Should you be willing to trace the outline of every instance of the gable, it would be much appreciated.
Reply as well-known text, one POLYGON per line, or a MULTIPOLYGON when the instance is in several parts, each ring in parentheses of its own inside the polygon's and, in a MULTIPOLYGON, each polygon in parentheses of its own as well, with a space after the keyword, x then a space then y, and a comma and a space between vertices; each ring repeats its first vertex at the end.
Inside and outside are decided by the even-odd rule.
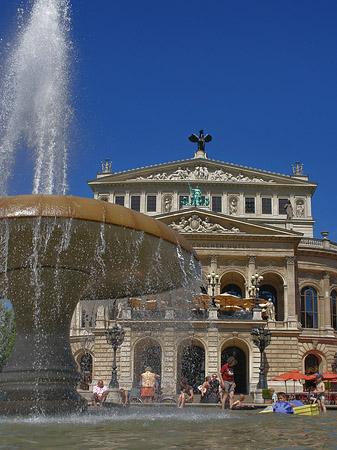
POLYGON ((239 219, 222 214, 193 207, 173 213, 165 214, 156 217, 156 219, 161 221, 176 231, 183 234, 214 235, 232 235, 249 236, 253 235, 266 236, 291 237, 296 237, 301 238, 303 234, 292 231, 261 224, 257 224, 245 219, 239 219))
POLYGON ((96 185, 125 182, 132 183, 142 183, 145 181, 149 183, 163 183, 168 184, 178 182, 189 182, 193 181, 202 182, 228 184, 270 184, 275 185, 280 184, 284 185, 311 186, 316 186, 316 184, 286 175, 279 174, 223 162, 201 158, 192 158, 190 159, 151 166, 115 173, 103 174, 98 174, 98 178, 93 180, 88 181, 89 185, 96 185))

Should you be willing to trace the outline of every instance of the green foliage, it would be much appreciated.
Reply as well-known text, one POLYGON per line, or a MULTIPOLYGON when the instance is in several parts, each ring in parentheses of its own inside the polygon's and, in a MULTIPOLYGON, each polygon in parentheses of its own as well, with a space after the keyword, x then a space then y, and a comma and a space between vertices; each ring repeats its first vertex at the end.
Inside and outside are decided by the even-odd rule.
POLYGON ((8 308, 5 304, 0 304, 0 372, 6 364, 9 357, 13 349, 15 341, 16 330, 13 310, 8 308))
POLYGON ((272 399, 272 396, 268 388, 267 389, 263 389, 262 391, 262 395, 263 399, 272 399))

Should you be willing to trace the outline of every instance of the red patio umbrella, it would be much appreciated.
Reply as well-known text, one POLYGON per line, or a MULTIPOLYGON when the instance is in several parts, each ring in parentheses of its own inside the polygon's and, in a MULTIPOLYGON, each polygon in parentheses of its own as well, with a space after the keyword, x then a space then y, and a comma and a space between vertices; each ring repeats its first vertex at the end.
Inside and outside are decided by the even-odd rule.
POLYGON ((311 379, 310 377, 302 373, 297 370, 292 370, 292 371, 278 375, 278 376, 271 379, 269 380, 272 381, 285 381, 285 388, 287 393, 287 387, 286 383, 289 379, 294 381, 294 391, 295 389, 295 381, 302 380, 306 380, 311 379))

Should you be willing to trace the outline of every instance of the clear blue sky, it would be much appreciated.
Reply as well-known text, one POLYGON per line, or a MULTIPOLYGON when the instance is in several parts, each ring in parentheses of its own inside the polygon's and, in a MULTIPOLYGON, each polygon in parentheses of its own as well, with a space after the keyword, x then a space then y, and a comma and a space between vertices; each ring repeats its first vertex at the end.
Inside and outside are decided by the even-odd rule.
MULTIPOLYGON (((316 238, 324 230, 330 231, 330 240, 337 241, 336 170, 337 64, 337 4, 335 0, 231 0, 169 0, 119 0, 72 0, 73 39, 76 50, 73 87, 76 127, 69 171, 70 194, 92 197, 85 180, 94 178, 100 169, 100 161, 107 157, 113 161, 113 170, 117 171, 193 157, 194 147, 186 137, 202 128, 214 137, 207 150, 210 158, 288 174, 295 160, 300 160, 311 180, 319 183, 313 202, 316 238)), ((28 1, 0 0, 0 37, 4 47, 10 41, 16 22, 16 7, 28 5, 28 1)))

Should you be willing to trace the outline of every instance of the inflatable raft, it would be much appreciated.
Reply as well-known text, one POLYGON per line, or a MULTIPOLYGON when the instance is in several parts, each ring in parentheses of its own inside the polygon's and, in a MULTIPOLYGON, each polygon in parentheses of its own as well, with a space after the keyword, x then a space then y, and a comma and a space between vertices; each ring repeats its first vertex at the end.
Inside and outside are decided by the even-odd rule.
POLYGON ((264 409, 259 413, 275 413, 292 414, 299 415, 314 416, 319 414, 318 403, 305 405, 301 402, 297 400, 294 400, 290 402, 281 401, 276 403, 275 406, 269 406, 264 409))

